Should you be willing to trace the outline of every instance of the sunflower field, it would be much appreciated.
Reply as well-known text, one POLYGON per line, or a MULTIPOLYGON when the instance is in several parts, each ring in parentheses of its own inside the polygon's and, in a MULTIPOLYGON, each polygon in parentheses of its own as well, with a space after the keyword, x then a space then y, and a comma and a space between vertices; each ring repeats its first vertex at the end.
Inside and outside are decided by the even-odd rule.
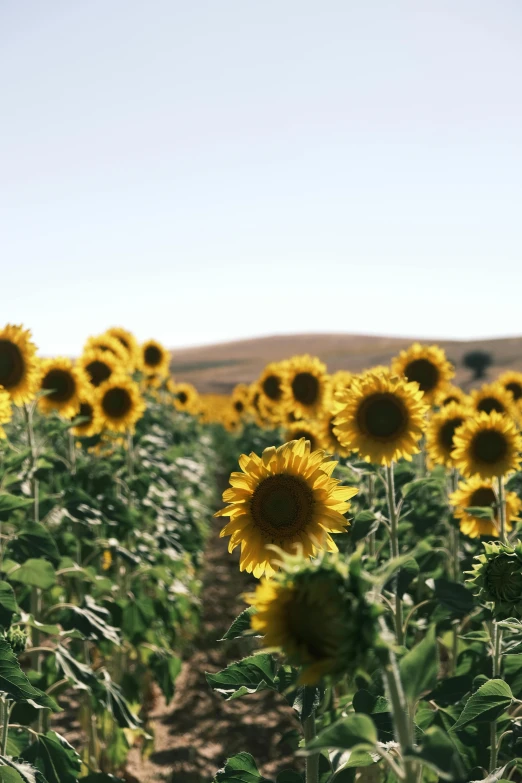
MULTIPOLYGON (((345 370, 330 374, 320 359, 306 355, 268 364, 254 383, 237 385, 229 395, 204 394, 170 376, 170 353, 154 339, 141 345, 122 327, 88 339, 80 358, 40 358, 28 330, 8 324, 0 333, 0 780, 9 783, 115 783, 126 779, 126 763, 131 749, 147 756, 155 744, 151 706, 159 691, 167 704, 173 699, 180 670, 191 665, 190 653, 206 598, 201 581, 205 551, 217 524, 228 544, 230 568, 247 572, 250 588, 242 596, 244 608, 218 644, 242 655, 221 670, 207 673, 207 687, 220 699, 237 700, 268 690, 297 717, 293 763, 277 770, 274 783, 418 783, 522 780, 522 487, 522 373, 510 372, 468 393, 453 384, 454 369, 440 348, 415 344, 385 365, 354 375, 345 370)), ((247 746, 207 771, 206 780, 218 783, 272 783, 247 746)))

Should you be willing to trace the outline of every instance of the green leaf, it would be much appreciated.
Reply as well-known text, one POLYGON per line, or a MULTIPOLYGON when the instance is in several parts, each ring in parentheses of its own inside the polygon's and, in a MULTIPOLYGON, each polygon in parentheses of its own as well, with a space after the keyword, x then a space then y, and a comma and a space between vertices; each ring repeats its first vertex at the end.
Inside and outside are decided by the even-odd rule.
POLYGON ((237 698, 247 693, 251 693, 268 688, 275 690, 274 680, 276 675, 276 664, 271 655, 264 653, 259 653, 232 664, 216 674, 206 673, 206 678, 209 685, 214 689, 230 698, 237 698))
POLYGON ((426 478, 421 478, 405 484, 402 488, 402 494, 404 498, 413 498, 424 489, 427 489, 433 492, 436 491, 441 492, 441 482, 437 479, 428 477, 426 478))
POLYGON ((306 749, 302 752, 333 749, 340 750, 350 750, 358 746, 360 750, 366 750, 374 748, 378 740, 375 726, 371 718, 363 713, 355 713, 339 720, 319 733, 319 735, 306 745, 306 749))
POLYGON ((397 590, 401 599, 407 591, 415 577, 419 574, 420 570, 418 563, 414 558, 411 558, 406 561, 400 569, 397 576, 397 590))
POLYGON ((48 561, 41 559, 29 559, 22 565, 11 571, 8 575, 10 580, 16 582, 29 586, 36 587, 46 591, 56 583, 56 578, 54 568, 48 561))
POLYGON ((73 607, 69 606, 61 610, 60 621, 64 629, 69 630, 76 630, 80 632, 84 638, 93 641, 100 641, 107 640, 118 646, 122 643, 119 634, 119 630, 108 623, 111 618, 110 613, 103 607, 98 605, 91 596, 87 594, 84 599, 85 605, 73 607))
POLYGON ((432 726, 426 730, 422 738, 422 747, 417 752, 409 754, 406 758, 420 760, 424 766, 437 773, 440 779, 450 781, 461 781, 465 779, 466 771, 455 747, 445 732, 439 726, 432 726))
POLYGON ((166 651, 157 651, 148 659, 148 665, 156 681, 165 697, 166 703, 169 704, 174 694, 175 687, 175 681, 181 670, 182 664, 182 660, 177 656, 166 651))
POLYGON ((29 762, 42 772, 47 783, 75 783, 81 770, 81 758, 71 745, 61 736, 53 731, 49 731, 45 734, 39 734, 37 740, 30 745, 22 754, 22 758, 29 762))
POLYGON ((249 607, 238 615, 222 638, 217 641, 231 640, 243 637, 248 631, 251 631, 251 627, 250 620, 255 611, 254 607, 249 607))
POLYGON ((423 640, 404 656, 400 661, 399 668, 405 694, 411 705, 423 694, 433 689, 436 684, 439 666, 438 651, 435 626, 431 626, 423 640))
POLYGON ((379 525, 379 521, 374 513, 366 510, 357 513, 350 526, 350 534, 354 544, 376 531, 379 525))
POLYGON ((54 700, 38 689, 33 687, 26 676, 22 671, 17 659, 12 650, 8 642, 4 639, 0 639, 0 691, 3 691, 16 701, 28 701, 34 706, 49 708, 54 711, 60 710, 54 700))
POLYGON ((113 716, 117 723, 122 728, 136 729, 141 727, 142 721, 135 715, 132 712, 120 686, 113 682, 108 672, 103 670, 103 678, 97 681, 96 691, 96 695, 113 716))
POLYGON ((465 507, 465 512, 475 517, 489 521, 493 522, 495 518, 494 515, 494 511, 493 507, 489 506, 483 507, 475 506, 465 507))
POLYGON ((24 780, 19 773, 14 768, 1 766, 0 769, 0 783, 23 783, 24 780))
POLYGON ((19 612, 19 610, 12 586, 7 582, 0 580, 0 625, 4 627, 9 627, 13 614, 19 612))
POLYGON ((435 595, 439 602, 451 612, 453 617, 458 618, 466 617, 474 608, 474 600, 473 595, 469 589, 463 584, 450 581, 442 578, 434 580, 435 591, 435 595))
POLYGON ((242 752, 233 756, 227 760, 224 767, 217 772, 214 781, 217 783, 230 783, 234 780, 234 783, 261 783, 266 780, 259 772, 255 763, 254 758, 248 753, 242 752))
POLYGON ((60 559, 60 555, 58 549, 54 540, 47 529, 41 523, 32 523, 19 532, 16 537, 9 544, 7 551, 9 556, 18 562, 22 562, 28 559, 37 557, 49 560, 54 566, 58 566, 60 559))
POLYGON ((474 721, 479 722, 491 722, 495 720, 512 704, 513 696, 510 687, 504 680, 498 679, 491 679, 483 685, 473 694, 469 698, 459 718, 452 728, 453 731, 458 731, 474 721))
POLYGON ((98 682, 92 669, 87 665, 76 660, 66 648, 59 644, 55 649, 55 656, 57 665, 62 671, 64 676, 73 682, 75 687, 80 690, 94 689, 98 682))
MULTIPOLYGON (((47 783, 47 782, 41 773, 30 764, 25 762, 21 759, 15 759, 5 756, 0 756, 0 768, 3 772, 5 767, 15 773, 20 777, 7 777, 4 779, 10 783, 19 783, 20 779, 24 783, 47 783)), ((8 775, 7 771, 5 769, 6 775, 8 775)))
POLYGON ((285 769, 278 774, 276 779, 276 783, 304 783, 304 779, 302 774, 295 770, 291 769, 285 769))
POLYGON ((2 514, 32 505, 34 501, 30 498, 19 496, 4 492, 0 492, 0 514, 2 514))

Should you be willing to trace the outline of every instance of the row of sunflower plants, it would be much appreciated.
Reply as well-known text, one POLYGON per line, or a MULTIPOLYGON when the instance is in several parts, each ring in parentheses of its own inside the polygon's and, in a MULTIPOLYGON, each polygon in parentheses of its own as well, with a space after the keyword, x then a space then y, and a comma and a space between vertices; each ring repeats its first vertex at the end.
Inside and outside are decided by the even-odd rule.
POLYGON ((186 408, 196 400, 192 389, 176 388, 168 374, 168 352, 153 340, 140 347, 129 332, 119 329, 90 340, 79 360, 38 358, 28 330, 10 325, 0 332, 0 621, 0 779, 9 783, 107 783, 117 780, 133 745, 146 754, 154 745, 153 727, 147 717, 158 687, 170 702, 184 654, 197 626, 199 610, 199 574, 213 493, 215 457, 210 439, 186 408), (73 731, 74 747, 63 734, 73 731))
MULTIPOLYGON (((301 729, 295 738, 296 766, 279 772, 276 783, 350 783, 357 780, 418 783, 522 780, 522 546, 517 537, 520 532, 522 373, 509 373, 469 394, 451 383, 454 370, 439 347, 415 344, 386 365, 362 372, 329 374, 318 358, 301 357, 270 364, 252 386, 235 390, 231 401, 242 399, 271 445, 241 455, 217 516, 229 518, 221 534, 229 539, 229 550, 240 549, 239 566, 256 580, 244 597, 246 606, 225 635, 224 642, 241 639, 247 656, 206 677, 210 687, 227 699, 245 698, 262 690, 276 691, 293 708, 301 729)), ((215 776, 217 783, 267 781, 247 749, 229 758, 215 776)))

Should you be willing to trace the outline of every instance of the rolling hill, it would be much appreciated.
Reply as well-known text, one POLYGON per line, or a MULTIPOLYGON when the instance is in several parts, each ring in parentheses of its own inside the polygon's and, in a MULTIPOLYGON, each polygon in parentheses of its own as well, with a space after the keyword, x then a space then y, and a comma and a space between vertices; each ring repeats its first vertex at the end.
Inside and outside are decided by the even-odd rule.
MULTIPOLYGON (((176 379, 193 383, 200 392, 228 393, 239 382, 248 383, 256 379, 267 362, 286 358, 294 354, 310 353, 319 357, 326 363, 330 372, 342 369, 357 372, 376 364, 387 364, 394 355, 411 344, 415 339, 343 334, 300 334, 296 335, 276 335, 176 350, 172 355, 171 369, 176 379)), ((506 369, 522 370, 522 337, 468 341, 435 341, 443 348, 457 369, 456 382, 466 385, 470 382, 471 373, 462 364, 462 357, 471 350, 480 349, 491 353, 494 363, 490 371, 491 378, 506 369)))

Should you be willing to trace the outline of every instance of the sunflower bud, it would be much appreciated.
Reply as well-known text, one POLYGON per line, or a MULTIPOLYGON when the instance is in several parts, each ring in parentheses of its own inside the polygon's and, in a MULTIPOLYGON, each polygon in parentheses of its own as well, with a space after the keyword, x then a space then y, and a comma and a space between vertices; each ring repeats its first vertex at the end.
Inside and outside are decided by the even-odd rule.
POLYGON ((9 643, 14 653, 17 654, 24 652, 27 642, 27 636, 25 632, 21 629, 17 627, 13 627, 8 630, 6 635, 6 639, 9 643))
POLYGON ((366 600, 366 584, 361 577, 358 555, 354 556, 349 565, 336 558, 308 561, 300 558, 281 555, 283 567, 272 579, 262 579, 255 592, 244 597, 256 610, 251 619, 252 629, 264 635, 266 647, 280 649, 290 664, 301 668, 300 683, 313 684, 326 675, 353 674, 367 662, 369 652, 377 646, 377 617, 380 609, 366 600))
POLYGON ((510 617, 522 619, 522 545, 519 541, 514 547, 498 542, 484 543, 484 553, 474 558, 477 562, 473 564, 472 578, 468 580, 471 584, 480 601, 493 603, 493 615, 501 620, 510 617))

